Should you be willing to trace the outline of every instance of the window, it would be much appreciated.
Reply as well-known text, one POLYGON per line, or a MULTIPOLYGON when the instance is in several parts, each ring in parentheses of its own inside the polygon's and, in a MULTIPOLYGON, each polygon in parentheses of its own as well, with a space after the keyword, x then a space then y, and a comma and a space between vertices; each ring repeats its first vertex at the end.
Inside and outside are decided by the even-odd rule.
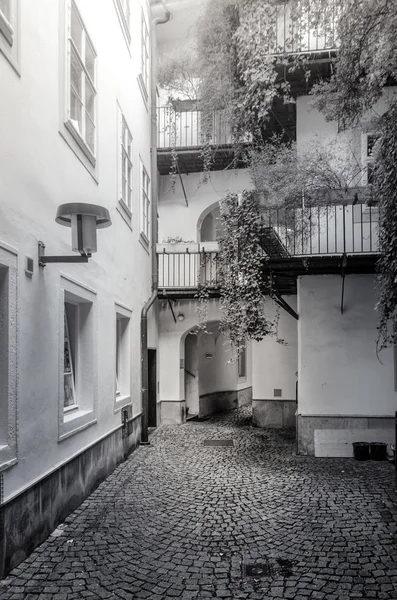
POLYGON ((246 378, 246 346, 245 339, 241 345, 239 345, 238 362, 238 378, 242 378, 240 379, 246 378))
POLYGON ((61 276, 61 294, 62 304, 60 326, 62 334, 60 338, 60 351, 59 406, 59 439, 61 440, 96 422, 97 406, 97 347, 95 331, 96 311, 96 293, 65 277, 61 276))
POLYGON ((149 34, 148 29, 143 11, 141 13, 141 70, 140 77, 144 95, 146 100, 148 98, 149 84, 150 61, 149 44, 149 34))
POLYGON ((148 243, 150 239, 150 180, 146 170, 141 162, 141 232, 148 243))
POLYGON ((363 157, 366 176, 366 184, 373 184, 374 164, 374 150, 376 142, 380 136, 378 134, 370 133, 364 136, 364 155, 363 157))
POLYGON ((19 75, 19 22, 20 0, 0 0, 0 50, 8 60, 19 75))
POLYGON ((17 457, 17 423, 16 419, 17 411, 17 273, 18 257, 13 249, 0 246, 0 467, 3 469, 16 463, 17 457))
POLYGON ((131 17, 130 0, 115 0, 115 3, 120 22, 122 29, 126 39, 127 43, 130 44, 131 40, 130 25, 131 27, 131 17))
POLYGON ((69 37, 69 61, 68 65, 69 75, 69 101, 66 125, 92 163, 95 164, 96 140, 96 78, 96 53, 77 8, 76 3, 72 0, 69 37))
POLYGON ((132 136, 125 119, 122 114, 121 133, 121 199, 130 211, 132 210, 132 170, 133 166, 132 157, 132 136))
POLYGON ((77 305, 73 304, 69 302, 65 302, 64 311, 64 409, 67 410, 73 409, 78 406, 75 389, 75 363, 77 351, 76 340, 77 312, 77 305))
POLYGON ((131 350, 130 323, 131 311, 119 305, 116 305, 116 317, 115 326, 116 330, 115 341, 115 391, 116 407, 119 407, 119 402, 123 401, 123 404, 131 399, 131 350))

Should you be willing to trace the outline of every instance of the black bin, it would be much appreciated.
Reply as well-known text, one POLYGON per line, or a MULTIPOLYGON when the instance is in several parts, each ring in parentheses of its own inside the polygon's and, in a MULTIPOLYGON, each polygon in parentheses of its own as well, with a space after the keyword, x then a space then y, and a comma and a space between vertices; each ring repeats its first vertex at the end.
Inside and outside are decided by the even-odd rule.
POLYGON ((361 461, 368 460, 370 457, 370 444, 367 442, 354 442, 353 444, 353 448, 354 458, 361 461))
POLYGON ((386 460, 387 456, 387 444, 383 442, 374 442, 370 443, 370 449, 371 459, 379 461, 384 460, 386 460))

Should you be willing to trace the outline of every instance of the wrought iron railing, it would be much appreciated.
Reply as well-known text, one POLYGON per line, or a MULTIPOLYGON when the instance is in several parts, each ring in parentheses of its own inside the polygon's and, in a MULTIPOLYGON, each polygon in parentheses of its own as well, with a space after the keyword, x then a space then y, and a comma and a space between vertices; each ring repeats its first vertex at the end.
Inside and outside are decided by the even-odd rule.
MULTIPOLYGON (((379 250, 378 207, 359 204, 333 205, 285 210, 279 209, 267 209, 262 212, 262 230, 261 243, 264 253, 272 258, 283 259, 298 257, 342 255, 377 254, 379 250)), ((159 270, 159 287, 175 289, 197 289, 200 282, 216 288, 220 284, 217 263, 217 252, 213 247, 210 252, 204 250, 177 252, 163 248, 158 252, 159 270)))
POLYGON ((216 288, 218 285, 217 252, 200 252, 168 253, 164 251, 158 253, 158 282, 159 288, 188 289, 197 289, 200 283, 210 287, 216 288))
POLYGON ((324 22, 320 22, 312 23, 313 16, 310 16, 310 5, 307 10, 307 17, 302 16, 299 20, 291 17, 291 4, 290 0, 286 0, 283 2, 277 2, 274 7, 275 11, 273 27, 274 35, 270 36, 268 51, 272 55, 283 54, 294 54, 323 52, 335 50, 337 46, 336 25, 336 7, 330 4, 327 13, 322 15, 324 22))
POLYGON ((379 216, 378 207, 359 203, 355 204, 335 205, 288 209, 267 209, 262 211, 263 239, 263 247, 266 247, 269 228, 275 232, 281 245, 275 252, 285 252, 291 256, 304 256, 342 254, 377 253, 379 249, 379 216))
MULTIPOLYGON (((172 105, 157 108, 157 140, 158 148, 191 148, 203 146, 204 141, 202 127, 202 114, 200 110, 182 111, 178 111, 174 109, 172 105)), ((213 113, 212 120, 208 128, 212 132, 208 140, 211 145, 223 146, 232 144, 232 136, 230 127, 221 110, 213 113)))

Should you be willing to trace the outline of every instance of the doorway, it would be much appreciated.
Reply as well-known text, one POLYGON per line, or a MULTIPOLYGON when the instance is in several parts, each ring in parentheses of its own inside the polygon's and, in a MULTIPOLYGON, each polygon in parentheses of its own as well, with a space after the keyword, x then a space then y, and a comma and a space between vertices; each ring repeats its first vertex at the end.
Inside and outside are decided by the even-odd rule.
POLYGON ((154 349, 148 349, 148 427, 157 427, 157 351, 154 349))

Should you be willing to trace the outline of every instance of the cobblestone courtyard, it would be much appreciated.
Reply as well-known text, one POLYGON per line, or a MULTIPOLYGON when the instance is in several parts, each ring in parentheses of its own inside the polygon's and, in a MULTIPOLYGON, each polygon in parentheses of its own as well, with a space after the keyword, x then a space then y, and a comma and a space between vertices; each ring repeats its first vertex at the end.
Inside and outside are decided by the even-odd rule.
POLYGON ((393 468, 389 463, 359 462, 349 459, 318 459, 295 456, 294 440, 290 432, 251 429, 248 408, 206 421, 159 429, 151 437, 151 445, 140 448, 107 479, 78 510, 68 517, 65 523, 0 585, 0 599, 5 600, 58 600, 114 598, 129 599, 200 598, 293 599, 333 600, 345 598, 371 598, 397 600, 397 550, 396 535, 397 511, 393 480, 393 468), (203 441, 210 438, 233 439, 234 447, 204 447, 203 441))

